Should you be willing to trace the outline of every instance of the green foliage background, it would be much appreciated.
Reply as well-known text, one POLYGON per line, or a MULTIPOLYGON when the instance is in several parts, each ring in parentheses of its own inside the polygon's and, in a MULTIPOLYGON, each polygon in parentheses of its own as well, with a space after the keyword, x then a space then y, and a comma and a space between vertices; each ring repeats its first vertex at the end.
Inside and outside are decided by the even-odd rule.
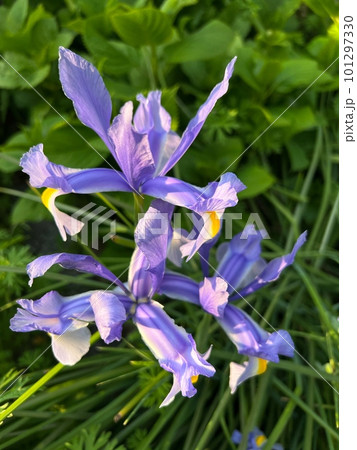
MULTIPOLYGON (((249 297, 254 307, 276 328, 289 329, 299 353, 293 359, 270 365, 267 373, 242 385, 233 397, 228 392, 228 362, 241 360, 217 324, 194 307, 161 299, 177 322, 193 333, 201 352, 213 342, 212 362, 218 370, 214 378, 198 380, 198 394, 190 400, 178 396, 173 404, 159 411, 158 406, 169 389, 171 378, 161 370, 131 325, 125 328, 125 338, 119 345, 102 346, 99 340, 88 355, 73 368, 57 368, 58 373, 23 403, 0 426, 0 448, 47 449, 235 449, 229 437, 235 428, 247 433, 258 425, 269 438, 265 450, 278 441, 287 449, 337 449, 338 338, 337 333, 337 220, 338 200, 337 169, 338 5, 334 0, 194 0, 136 1, 98 0, 4 1, 0 9, 0 53, 13 67, 0 59, 0 168, 1 180, 0 267, 1 314, 0 389, 8 389, 0 398, 3 410, 24 393, 55 364, 44 333, 16 334, 8 330, 9 318, 15 313, 15 298, 37 298, 52 288, 66 295, 106 285, 70 272, 52 271, 28 289, 24 266, 36 256, 58 251, 91 252, 89 248, 79 242, 62 242, 52 219, 39 200, 39 191, 28 188, 27 177, 19 171, 18 159, 30 147, 42 141, 49 160, 72 167, 96 167, 104 162, 68 125, 67 121, 105 158, 112 162, 108 151, 96 135, 77 121, 71 103, 61 91, 57 68, 58 46, 68 47, 92 61, 100 71, 111 94, 115 115, 123 102, 156 88, 163 90, 163 104, 173 117, 173 127, 181 133, 212 87, 220 80, 229 58, 239 56, 228 94, 220 100, 199 136, 175 170, 175 175, 200 186, 217 178, 225 170, 235 171, 247 186, 233 212, 243 213, 243 220, 235 222, 235 232, 242 230, 251 212, 258 212, 272 239, 265 242, 264 255, 269 259, 290 249, 298 234, 307 228, 310 235, 293 268, 289 268, 278 282, 249 297), (12 385, 17 376, 31 364, 30 368, 12 385)), ((130 194, 61 197, 62 209, 70 211, 91 201, 104 205, 113 204, 119 211, 117 238, 95 253, 117 275, 126 269, 130 258, 134 208, 130 194)), ((199 277, 198 260, 194 260, 182 270, 199 277)), ((258 323, 260 318, 246 305, 240 304, 258 323)))

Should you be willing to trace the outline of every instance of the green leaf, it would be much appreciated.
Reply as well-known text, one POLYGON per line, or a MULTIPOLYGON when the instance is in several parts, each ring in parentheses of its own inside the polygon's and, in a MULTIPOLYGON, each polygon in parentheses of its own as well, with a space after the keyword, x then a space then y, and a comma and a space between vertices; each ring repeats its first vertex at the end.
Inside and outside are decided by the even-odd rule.
POLYGON ((6 52, 4 55, 5 60, 9 62, 0 61, 0 88, 11 89, 20 88, 24 88, 28 89, 37 85, 43 81, 48 75, 50 71, 50 65, 48 64, 41 67, 38 67, 34 60, 18 53, 12 52, 6 52))
POLYGON ((268 190, 275 182, 275 178, 265 169, 259 166, 249 165, 250 166, 245 166, 239 169, 239 177, 243 183, 248 187, 238 195, 240 199, 254 197, 268 190))
POLYGON ((39 203, 33 202, 25 198, 20 198, 16 203, 12 211, 11 216, 11 224, 16 225, 32 221, 33 222, 38 222, 46 219, 51 220, 51 215, 43 204, 39 203))
POLYGON ((322 17, 329 17, 334 20, 339 18, 338 17, 338 2, 337 2, 333 0, 303 0, 304 3, 316 14, 322 17))
POLYGON ((170 15, 175 16, 185 7, 197 4, 198 0, 165 0, 159 9, 163 12, 170 15))
POLYGON ((9 32, 13 34, 17 33, 22 27, 26 18, 28 10, 28 0, 16 0, 10 9, 7 16, 6 21, 6 27, 9 32))
POLYGON ((176 63, 181 63, 190 61, 211 59, 223 54, 227 54, 229 48, 233 41, 235 36, 233 31, 225 24, 217 20, 213 20, 198 31, 186 37, 181 41, 166 47, 165 52, 166 58, 169 62, 176 63))
POLYGON ((112 24, 114 29, 121 39, 128 44, 137 47, 145 45, 155 46, 162 45, 170 39, 173 31, 169 17, 162 12, 151 8, 146 8, 127 12, 114 14, 111 18, 112 24))

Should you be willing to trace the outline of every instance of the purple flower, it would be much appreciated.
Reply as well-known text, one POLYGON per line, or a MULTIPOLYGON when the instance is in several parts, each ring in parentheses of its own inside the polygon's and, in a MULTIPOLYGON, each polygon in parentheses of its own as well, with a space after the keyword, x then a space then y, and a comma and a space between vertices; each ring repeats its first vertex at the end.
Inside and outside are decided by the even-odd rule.
POLYGON ((41 276, 55 264, 59 264, 65 268, 93 274, 109 281, 116 286, 115 290, 95 291, 86 292, 72 297, 63 297, 55 291, 51 291, 38 300, 18 300, 20 307, 12 319, 10 327, 13 331, 24 332, 40 330, 50 333, 53 351, 57 359, 64 364, 73 365, 89 350, 90 333, 87 327, 90 322, 94 321, 102 338, 107 344, 120 339, 124 322, 131 316, 144 341, 164 369, 173 373, 173 387, 161 406, 169 404, 180 390, 184 396, 191 397, 197 392, 191 383, 198 375, 211 376, 216 372, 213 366, 206 361, 210 352, 202 356, 197 350, 192 336, 176 324, 164 311, 160 304, 152 300, 152 296, 159 290, 164 274, 167 251, 171 238, 171 218, 174 206, 157 199, 139 222, 135 233, 136 249, 133 254, 129 269, 128 288, 109 270, 89 256, 64 253, 41 256, 28 265, 27 270, 31 284, 35 278, 41 276))
POLYGON ((226 207, 233 206, 237 203, 237 193, 246 187, 232 173, 223 175, 220 181, 211 183, 203 189, 166 175, 184 154, 195 139, 218 99, 227 92, 229 80, 232 75, 236 57, 228 64, 222 81, 216 85, 193 119, 189 123, 181 138, 171 130, 171 117, 161 105, 161 91, 150 92, 147 98, 141 95, 137 97, 140 103, 134 115, 132 102, 125 103, 111 124, 112 107, 110 96, 97 69, 86 60, 67 49, 60 47, 59 71, 64 94, 72 101, 77 115, 81 122, 95 131, 105 143, 121 169, 72 169, 50 162, 43 152, 42 143, 32 148, 22 158, 20 162, 24 172, 30 176, 30 184, 35 187, 47 187, 42 196, 43 202, 52 214, 63 239, 66 240, 66 234, 73 235, 79 232, 83 226, 81 222, 71 218, 56 208, 55 203, 56 197, 68 193, 82 194, 113 191, 136 192, 164 200, 175 205, 186 207, 208 220, 207 236, 185 250, 190 258, 203 242, 218 233, 220 224, 220 217, 226 207))
MULTIPOLYGON (((256 450, 263 449, 267 440, 267 439, 263 432, 257 428, 253 428, 255 429, 248 434, 248 440, 246 450, 256 450)), ((242 438, 242 434, 238 430, 234 430, 231 439, 233 443, 237 445, 241 442, 242 438)), ((283 450, 283 447, 279 444, 274 444, 271 448, 274 450, 283 450)))
POLYGON ((205 311, 214 316, 236 347, 239 353, 250 357, 249 362, 243 366, 232 363, 231 368, 230 385, 233 393, 240 383, 249 377, 265 372, 267 361, 279 362, 279 355, 292 357, 294 353, 294 344, 288 332, 284 330, 276 331, 270 333, 264 330, 241 309, 231 304, 233 300, 253 292, 269 283, 278 279, 281 273, 287 266, 292 264, 298 250, 306 240, 306 232, 299 237, 291 253, 274 259, 268 263, 261 258, 261 237, 254 233, 254 227, 249 227, 249 232, 246 240, 241 232, 228 243, 224 243, 218 248, 217 255, 219 263, 216 277, 205 277, 202 283, 198 283, 183 275, 171 272, 166 273, 160 287, 160 292, 171 298, 190 302, 201 306, 205 311))

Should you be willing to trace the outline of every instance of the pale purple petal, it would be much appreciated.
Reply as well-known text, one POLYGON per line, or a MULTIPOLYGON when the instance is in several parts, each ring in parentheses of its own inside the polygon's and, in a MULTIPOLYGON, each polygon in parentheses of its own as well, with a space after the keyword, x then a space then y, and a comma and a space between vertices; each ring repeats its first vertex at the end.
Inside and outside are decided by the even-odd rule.
POLYGON ((71 269, 96 275, 106 279, 117 285, 121 285, 121 283, 115 275, 91 256, 65 253, 58 253, 56 254, 40 256, 27 265, 27 272, 30 279, 29 284, 32 287, 33 279, 41 276, 49 270, 53 265, 58 264, 67 269, 71 269))
POLYGON ((232 76, 236 57, 231 60, 231 61, 226 68, 223 80, 214 87, 206 101, 199 109, 196 115, 189 123, 183 134, 179 145, 176 150, 162 169, 160 175, 165 175, 178 161, 184 154, 198 135, 207 117, 215 105, 218 99, 226 93, 228 89, 229 80, 232 76))
POLYGON ((176 325, 172 319, 165 313, 160 304, 156 302, 139 304, 133 318, 145 343, 157 359, 160 365, 166 370, 173 373, 174 377, 174 383, 173 388, 161 406, 165 406, 171 402, 175 394, 180 390, 183 396, 192 397, 196 392, 191 379, 193 376, 202 375, 209 377, 213 376, 215 370, 212 365, 207 362, 201 354, 197 352, 195 343, 191 335, 187 334, 183 328, 176 325))
POLYGON ((182 229, 173 229, 173 233, 169 248, 168 250, 167 257, 172 263, 178 267, 182 267, 182 255, 180 249, 183 245, 189 242, 188 235, 189 234, 186 230, 182 229))
POLYGON ((230 367, 229 386, 232 394, 234 394, 238 386, 248 379, 254 376, 264 373, 267 365, 267 361, 259 358, 253 357, 249 357, 249 360, 242 364, 238 364, 233 362, 230 363, 230 367))
POLYGON ((121 109, 120 114, 116 116, 109 130, 109 135, 113 143, 115 156, 128 181, 135 189, 139 189, 140 185, 153 175, 155 170, 154 161, 151 153, 147 134, 143 135, 135 131, 132 125, 133 106, 132 102, 127 102, 121 109))
POLYGON ((225 309, 224 316, 217 319, 229 338, 236 346, 239 353, 264 359, 275 362, 279 362, 279 355, 292 356, 294 352, 294 344, 288 332, 284 330, 277 331, 270 334, 264 330, 252 319, 244 312, 235 306, 228 304, 225 309))
POLYGON ((153 291, 152 286, 152 277, 149 271, 149 263, 146 257, 142 251, 138 248, 136 248, 132 255, 129 267, 128 282, 129 288, 132 293, 136 299, 140 299, 149 298, 153 291))
POLYGON ((75 364, 89 351, 90 345, 90 332, 87 327, 78 329, 66 331, 65 333, 59 336, 55 335, 51 335, 52 343, 52 348, 54 355, 58 361, 65 365, 71 366, 75 364))
MULTIPOLYGON (((261 242, 262 238, 259 232, 257 235, 249 234, 248 238, 244 239, 242 238, 243 233, 239 233, 228 243, 224 243, 217 251, 217 260, 219 257, 219 264, 217 270, 217 274, 228 282, 228 290, 230 293, 239 286, 241 282, 250 271, 255 262, 260 259, 261 249, 261 242)), ((254 229, 253 225, 250 226, 254 229)))
POLYGON ((64 93, 73 103, 77 116, 83 124, 91 128, 100 136, 110 150, 112 150, 111 142, 108 138, 107 134, 110 124, 112 110, 112 106, 110 96, 98 71, 93 65, 78 55, 67 49, 60 47, 59 52, 59 71, 60 79, 64 93))
POLYGON ((307 235, 306 231, 301 234, 294 246, 292 252, 286 255, 274 259, 268 263, 260 274, 256 276, 254 280, 242 289, 239 291, 239 295, 235 295, 231 300, 243 297, 263 287, 269 283, 274 281, 278 279, 282 271, 287 267, 293 263, 297 252, 304 243, 305 243, 307 235))
POLYGON ((46 187, 60 190, 62 194, 65 193, 76 193, 83 194, 99 192, 112 192, 121 191, 128 192, 133 191, 122 172, 111 169, 104 168, 84 169, 74 169, 52 163, 48 160, 43 151, 43 145, 39 144, 33 147, 26 153, 22 157, 20 161, 23 171, 30 176, 30 184, 35 187, 46 187))
POLYGON ((216 317, 222 317, 224 313, 224 310, 228 302, 227 283, 223 279, 219 277, 212 277, 210 278, 204 278, 204 281, 200 283, 199 292, 199 300, 202 307, 205 311, 211 314, 216 317))
POLYGON ((199 305, 199 284, 195 281, 188 277, 184 275, 172 272, 166 272, 160 285, 159 293, 163 294, 172 299, 185 301, 199 305))
POLYGON ((126 312, 125 308, 117 296, 111 292, 99 291, 95 291, 91 296, 89 301, 94 313, 95 322, 102 338, 107 345, 115 340, 120 340, 121 338, 123 324, 126 320, 126 312))
POLYGON ((145 257, 148 264, 147 270, 152 278, 152 296, 157 290, 164 274, 167 254, 169 245, 171 241, 172 235, 171 219, 173 211, 173 206, 161 200, 155 200, 143 217, 139 221, 134 234, 135 242, 145 257))

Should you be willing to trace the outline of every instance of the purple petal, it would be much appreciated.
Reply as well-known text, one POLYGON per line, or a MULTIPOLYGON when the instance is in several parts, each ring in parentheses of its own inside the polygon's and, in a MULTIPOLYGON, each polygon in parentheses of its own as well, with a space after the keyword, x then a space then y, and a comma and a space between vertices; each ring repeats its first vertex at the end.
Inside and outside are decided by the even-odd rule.
MULTIPOLYGON (((243 233, 239 233, 228 243, 222 244, 217 251, 217 260, 219 257, 219 265, 217 269, 217 274, 225 280, 228 284, 228 290, 230 293, 237 288, 241 281, 247 276, 255 262, 260 259, 261 249, 261 236, 258 232, 256 235, 251 234, 245 239, 242 238, 243 233)), ((254 228, 253 224, 250 228, 254 228)))
POLYGON ((228 302, 227 284, 222 278, 218 277, 212 277, 210 278, 205 278, 203 282, 200 283, 199 294, 199 300, 202 307, 205 311, 211 314, 216 317, 222 317, 224 313, 224 310, 228 302))
POLYGON ((173 373, 174 379, 173 387, 161 406, 166 406, 172 401, 177 392, 181 391, 183 396, 192 397, 196 392, 191 379, 193 376, 202 375, 209 377, 213 376, 215 370, 212 365, 207 362, 201 354, 197 352, 195 343, 191 335, 187 334, 183 328, 176 325, 172 319, 165 313, 160 304, 156 302, 138 304, 133 320, 134 320, 145 343, 158 360, 160 365, 166 370, 173 373))
POLYGON ((153 175, 155 170, 154 161, 151 154, 147 135, 142 135, 134 130, 132 125, 133 103, 128 101, 121 109, 120 114, 116 116, 109 130, 109 135, 113 143, 115 155, 118 162, 130 184, 136 189, 144 182, 153 175))
POLYGON ((169 245, 171 241, 172 235, 171 219, 173 211, 173 206, 160 200, 154 200, 150 207, 138 224, 134 234, 136 244, 144 255, 148 264, 147 270, 152 278, 152 291, 151 295, 157 291, 164 274, 167 254, 169 245))
POLYGON ((107 345, 115 340, 120 341, 123 324, 126 320, 126 312, 125 308, 116 295, 112 293, 103 291, 97 291, 90 296, 90 303, 93 310, 96 324, 102 338, 107 345))
POLYGON ((178 267, 182 267, 182 255, 180 249, 183 245, 189 242, 188 235, 189 234, 185 229, 174 228, 172 237, 168 251, 167 257, 172 263, 178 267))
POLYGON ((30 279, 29 284, 32 287, 33 279, 41 276, 49 270, 53 265, 58 264, 67 269, 71 269, 96 275, 106 279, 117 285, 121 286, 121 283, 115 275, 91 256, 65 253, 58 253, 56 254, 40 256, 27 265, 27 272, 30 279))
POLYGON ((165 295, 170 298, 177 300, 181 300, 185 301, 199 305, 199 284, 195 281, 188 277, 177 273, 171 272, 165 273, 165 274, 161 283, 159 292, 165 295))
POLYGON ((235 306, 228 304, 225 309, 223 318, 216 318, 230 339, 236 346, 239 353, 245 355, 258 357, 267 360, 275 362, 279 362, 279 355, 292 356, 294 351, 294 344, 288 332, 284 330, 277 331, 271 334, 262 329, 259 325, 244 312, 235 306))
POLYGON ((110 150, 112 150, 112 146, 107 134, 110 124, 112 110, 112 106, 110 96, 99 73, 95 67, 83 58, 67 49, 60 47, 59 52, 59 71, 60 79, 64 93, 73 103, 77 116, 82 123, 95 131, 105 143, 110 150))
POLYGON ((183 134, 179 145, 173 154, 162 169, 160 175, 165 175, 178 161, 184 154, 198 135, 207 117, 215 105, 218 99, 226 93, 228 89, 229 80, 232 75, 236 57, 231 60, 231 61, 226 68, 223 80, 214 87, 206 101, 199 109, 196 115, 189 123, 183 134))
POLYGON ((59 336, 55 335, 51 335, 52 341, 52 348, 54 355, 58 361, 65 365, 71 366, 75 364, 89 351, 90 345, 90 332, 87 327, 78 329, 66 331, 65 333, 59 336))
POLYGON ((152 277, 149 271, 149 263, 146 257, 142 251, 138 248, 136 248, 131 258, 129 269, 128 282, 130 290, 136 299, 148 298, 152 295, 153 291, 152 281, 152 277))
POLYGON ((20 161, 23 171, 30 176, 30 184, 35 187, 46 187, 60 190, 63 193, 76 193, 83 194, 99 192, 121 191, 128 192, 132 191, 124 175, 119 171, 104 168, 84 169, 73 169, 50 162, 43 152, 43 145, 39 144, 31 148, 28 152, 24 154, 20 161))
POLYGON ((286 255, 274 259, 268 263, 260 274, 256 276, 254 280, 242 289, 240 290, 239 295, 234 296, 231 300, 243 297, 263 287, 269 283, 278 279, 281 273, 285 268, 293 263, 297 252, 304 243, 305 243, 307 235, 306 231, 301 234, 294 246, 292 252, 286 255))

